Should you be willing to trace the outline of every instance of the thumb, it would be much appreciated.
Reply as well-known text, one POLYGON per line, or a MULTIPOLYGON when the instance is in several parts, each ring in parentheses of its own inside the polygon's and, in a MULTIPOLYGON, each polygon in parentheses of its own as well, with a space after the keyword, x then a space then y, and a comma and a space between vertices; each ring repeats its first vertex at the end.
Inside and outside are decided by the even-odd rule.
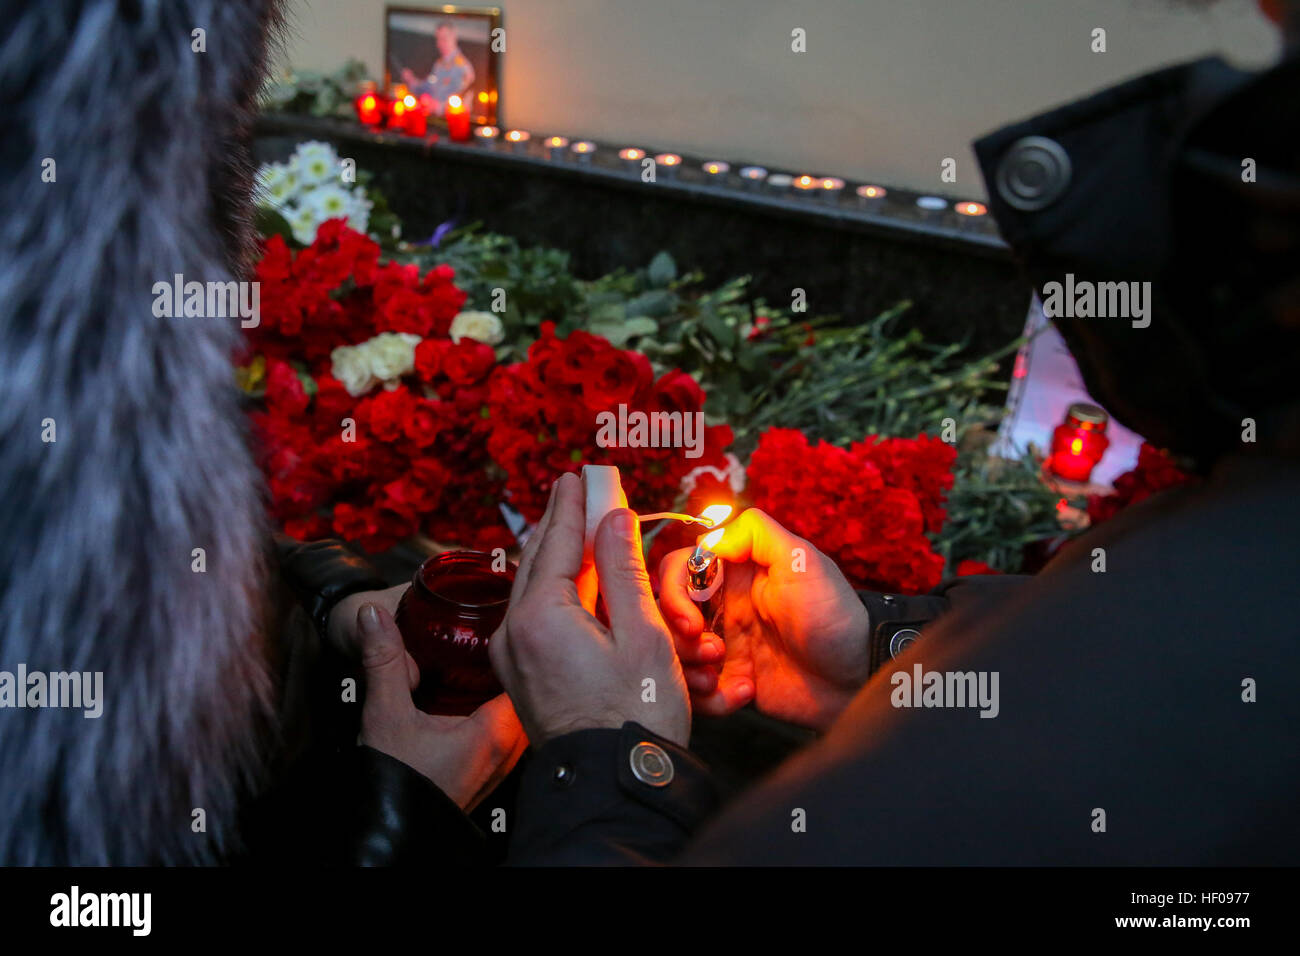
POLYGON ((726 560, 736 563, 751 561, 760 566, 769 568, 787 566, 796 548, 810 548, 809 543, 790 532, 769 515, 757 508, 749 508, 727 525, 721 539, 711 546, 711 550, 726 560))
POLYGON ((365 673, 367 706, 374 706, 385 711, 412 707, 411 685, 407 662, 408 656, 398 628, 388 611, 372 603, 365 603, 359 608, 357 621, 361 647, 361 658, 365 673))
POLYGON ((645 634, 647 625, 661 620, 645 568, 639 522, 635 514, 627 508, 613 510, 603 519, 597 530, 595 545, 595 561, 600 591, 605 603, 615 641, 645 634))

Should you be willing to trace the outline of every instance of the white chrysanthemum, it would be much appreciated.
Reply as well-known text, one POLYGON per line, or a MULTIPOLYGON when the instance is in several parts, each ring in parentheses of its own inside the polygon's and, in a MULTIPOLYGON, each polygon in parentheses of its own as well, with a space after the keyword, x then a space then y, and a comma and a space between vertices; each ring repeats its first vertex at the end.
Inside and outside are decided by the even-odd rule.
POLYGON ((290 162, 290 169, 295 172, 304 184, 316 185, 338 179, 338 156, 330 144, 317 141, 309 141, 299 145, 290 162))
POLYGON ((287 206, 295 195, 298 180, 290 171, 287 165, 282 163, 271 163, 262 166, 258 172, 254 196, 255 202, 279 208, 287 206))
POLYGON ((317 229, 321 221, 318 217, 314 208, 308 204, 296 209, 291 208, 280 210, 285 214, 290 227, 296 240, 303 245, 309 245, 314 241, 317 229))
POLYGON ((347 216, 347 225, 354 230, 362 233, 366 232, 369 220, 369 214, 373 204, 364 197, 364 193, 358 190, 352 194, 350 207, 347 216))
POLYGON ((345 219, 354 214, 355 203, 347 191, 336 185, 320 185, 305 195, 302 201, 304 205, 312 208, 319 222, 341 217, 345 219))
POLYGON ((363 344, 369 360, 369 369, 375 378, 386 383, 391 383, 414 370, 415 356, 415 348, 421 340, 420 336, 408 333, 382 333, 363 344))
POLYGON ((499 318, 493 313, 478 311, 466 311, 458 314, 451 323, 449 333, 454 342, 458 342, 463 338, 469 338, 491 345, 499 344, 504 339, 504 328, 499 318))
POLYGON ((331 373, 353 397, 359 397, 369 391, 378 381, 372 373, 369 355, 364 345, 358 346, 339 346, 331 351, 331 373))

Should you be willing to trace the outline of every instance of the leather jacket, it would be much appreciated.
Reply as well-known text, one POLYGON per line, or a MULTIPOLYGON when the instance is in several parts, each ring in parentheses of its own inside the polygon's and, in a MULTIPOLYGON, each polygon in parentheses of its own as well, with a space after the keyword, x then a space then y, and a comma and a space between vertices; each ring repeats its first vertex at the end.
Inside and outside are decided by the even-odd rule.
POLYGON ((335 539, 302 543, 278 534, 275 540, 276 585, 273 589, 275 627, 269 641, 277 687, 277 711, 268 777, 245 814, 243 829, 250 862, 273 860, 295 864, 464 866, 494 863, 495 854, 486 833, 429 779, 391 756, 357 744, 365 688, 359 661, 331 645, 326 636, 327 617, 336 603, 347 595, 390 586, 372 565, 335 539))

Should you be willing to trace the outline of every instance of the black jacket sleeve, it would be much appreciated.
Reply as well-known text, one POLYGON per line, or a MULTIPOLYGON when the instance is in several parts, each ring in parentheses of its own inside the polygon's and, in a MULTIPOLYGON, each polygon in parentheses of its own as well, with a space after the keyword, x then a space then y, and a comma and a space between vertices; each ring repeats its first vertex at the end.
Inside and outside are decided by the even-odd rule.
POLYGON ((450 867, 489 864, 499 855, 481 829, 431 781, 396 758, 357 743, 365 684, 356 661, 326 641, 326 623, 333 606, 346 595, 389 586, 375 568, 336 539, 303 543, 278 534, 275 541, 282 593, 302 610, 284 614, 276 637, 280 692, 279 735, 285 742, 273 787, 253 817, 264 857, 276 854, 294 862, 313 861, 340 865, 450 867), (339 691, 347 678, 356 681, 357 695, 345 696, 339 691), (321 841, 320 833, 333 833, 333 839, 321 841))
POLYGON ((593 729, 574 732, 549 741, 536 751, 524 773, 519 794, 518 824, 511 842, 509 862, 515 865, 627 865, 663 863, 676 854, 704 819, 718 807, 717 791, 707 769, 688 751, 630 721, 620 729, 593 729))
MULTIPOLYGON (((673 859, 718 806, 718 792, 706 768, 692 754, 630 721, 623 728, 579 731, 547 742, 535 755, 524 774, 519 797, 518 826, 512 840, 509 862, 519 865, 631 865, 661 863, 673 859), (673 766, 672 780, 658 787, 644 782, 633 769, 636 748, 649 743, 661 748, 673 766)), ((913 641, 934 620, 956 608, 996 602, 1021 586, 1028 577, 990 575, 958 578, 927 596, 858 592, 870 614, 873 670, 892 656, 905 649, 898 636, 910 631, 913 641)))
POLYGON ((341 541, 330 539, 302 543, 277 532, 275 543, 280 572, 283 579, 293 590, 319 632, 324 636, 329 613, 341 598, 363 591, 384 589, 389 585, 370 563, 347 549, 341 541))

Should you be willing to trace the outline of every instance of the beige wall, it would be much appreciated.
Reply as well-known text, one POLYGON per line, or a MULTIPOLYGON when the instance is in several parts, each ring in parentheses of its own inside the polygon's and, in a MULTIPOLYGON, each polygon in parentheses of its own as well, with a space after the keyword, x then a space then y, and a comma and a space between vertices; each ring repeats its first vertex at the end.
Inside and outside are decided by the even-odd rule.
MULTIPOLYGON (((761 164, 771 167, 978 197, 983 194, 969 140, 999 125, 1156 66, 1216 51, 1243 65, 1262 65, 1277 56, 1277 37, 1250 0, 1222 0, 1203 11, 1194 0, 502 0, 507 37, 502 92, 505 122, 543 135, 553 133, 761 164), (950 155, 958 160, 958 184, 939 183, 939 162, 950 155), (1091 29, 1107 29, 1108 53, 1089 51, 1091 29), (791 29, 807 31, 807 53, 791 53, 791 29)), ((383 0, 289 0, 293 36, 286 56, 293 66, 333 70, 351 54, 377 70, 383 59, 383 0)))

